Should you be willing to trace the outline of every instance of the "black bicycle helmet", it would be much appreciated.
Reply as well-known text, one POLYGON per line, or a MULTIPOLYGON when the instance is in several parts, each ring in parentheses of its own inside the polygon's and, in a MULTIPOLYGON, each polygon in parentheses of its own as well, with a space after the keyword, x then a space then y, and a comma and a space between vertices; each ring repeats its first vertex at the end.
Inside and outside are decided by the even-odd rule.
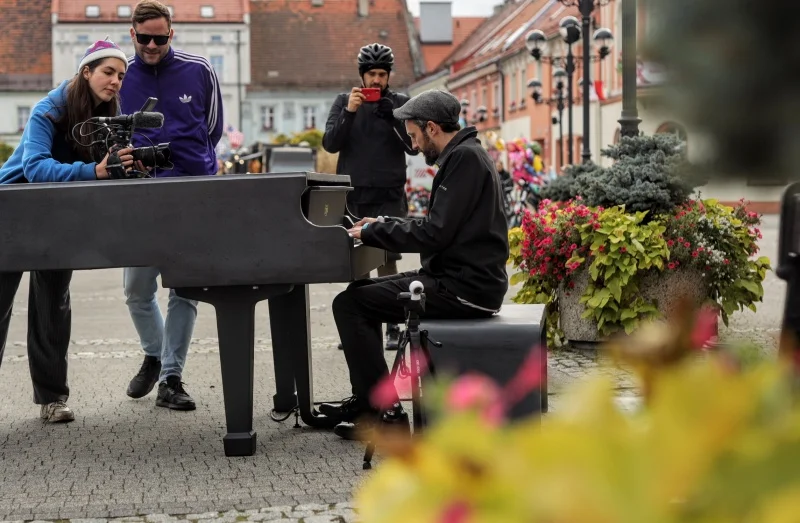
POLYGON ((360 75, 364 75, 368 71, 374 69, 383 69, 390 72, 394 64, 394 58, 392 50, 390 47, 378 43, 374 43, 369 45, 362 47, 359 53, 357 61, 360 75))

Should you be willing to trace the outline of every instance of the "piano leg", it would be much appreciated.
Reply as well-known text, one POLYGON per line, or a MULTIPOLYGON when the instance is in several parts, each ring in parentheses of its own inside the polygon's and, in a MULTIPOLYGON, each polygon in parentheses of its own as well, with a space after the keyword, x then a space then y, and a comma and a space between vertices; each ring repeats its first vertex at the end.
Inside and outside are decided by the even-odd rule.
POLYGON ((306 424, 315 428, 330 428, 336 425, 334 421, 316 411, 313 404, 313 384, 311 346, 310 339, 308 285, 296 285, 290 293, 277 296, 270 299, 270 319, 273 349, 276 363, 276 382, 278 375, 277 361, 285 362, 287 358, 291 358, 301 419, 306 424))
POLYGON ((227 432, 223 439, 225 456, 249 456, 255 454, 256 444, 256 433, 253 429, 254 342, 255 310, 256 304, 281 292, 287 292, 290 286, 256 286, 189 288, 176 289, 176 293, 183 297, 212 304, 216 310, 220 357, 227 432))
MULTIPOLYGON (((268 302, 272 340, 274 368, 276 387, 276 393, 273 397, 273 404, 276 412, 291 412, 297 404, 297 397, 295 393, 295 384, 292 353, 296 350, 295 343, 291 337, 295 330, 298 337, 307 330, 307 326, 298 328, 294 327, 289 327, 291 320, 284 309, 290 300, 287 294, 282 301, 280 297, 275 297, 268 302)), ((304 289, 305 286, 295 286, 295 289, 304 289)))

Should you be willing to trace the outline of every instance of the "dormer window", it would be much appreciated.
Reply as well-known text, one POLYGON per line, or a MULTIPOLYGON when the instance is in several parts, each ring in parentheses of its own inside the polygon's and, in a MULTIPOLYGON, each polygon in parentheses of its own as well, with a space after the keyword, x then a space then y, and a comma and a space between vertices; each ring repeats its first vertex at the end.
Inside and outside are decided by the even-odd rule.
POLYGON ((87 5, 85 9, 85 16, 88 18, 98 18, 100 15, 100 7, 97 5, 87 5))
POLYGON ((200 9, 200 13, 201 17, 206 18, 213 18, 214 16, 214 7, 212 6, 201 6, 200 9))
POLYGON ((128 5, 121 5, 117 6, 117 16, 121 18, 127 18, 131 16, 131 7, 128 5))

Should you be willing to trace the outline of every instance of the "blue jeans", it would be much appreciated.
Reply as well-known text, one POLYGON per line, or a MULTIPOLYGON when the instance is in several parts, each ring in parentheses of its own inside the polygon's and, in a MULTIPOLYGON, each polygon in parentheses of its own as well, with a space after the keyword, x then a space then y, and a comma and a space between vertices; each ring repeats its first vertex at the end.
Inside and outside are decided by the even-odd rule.
POLYGON ((160 383, 170 376, 181 377, 192 335, 197 313, 197 302, 180 297, 170 288, 166 322, 163 318, 156 298, 159 270, 153 267, 124 268, 124 290, 129 311, 144 351, 146 355, 158 358, 161 362, 160 383))

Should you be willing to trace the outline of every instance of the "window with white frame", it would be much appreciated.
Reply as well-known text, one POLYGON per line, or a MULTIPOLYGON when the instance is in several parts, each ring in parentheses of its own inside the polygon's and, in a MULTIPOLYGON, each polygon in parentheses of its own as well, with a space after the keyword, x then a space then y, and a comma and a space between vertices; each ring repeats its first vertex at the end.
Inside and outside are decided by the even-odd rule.
POLYGON ((30 113, 31 109, 29 106, 17 106, 18 130, 22 131, 25 127, 30 117, 30 113))
POLYGON ((520 89, 519 93, 521 102, 523 105, 525 102, 525 96, 527 88, 527 74, 526 76, 527 68, 523 65, 520 71, 519 82, 520 89))
POLYGON ((262 129, 269 131, 275 128, 275 106, 261 106, 261 119, 262 129))
POLYGON ((493 106, 493 110, 499 110, 501 105, 501 98, 500 83, 495 81, 494 87, 493 106))
POLYGON ((209 5, 205 5, 200 7, 200 16, 204 18, 213 18, 214 16, 214 7, 209 5))
POLYGON ((219 81, 223 83, 224 63, 224 55, 209 55, 209 61, 216 74, 219 81))
POLYGON ((131 6, 127 5, 121 5, 117 6, 117 16, 121 18, 127 18, 131 16, 131 6))
POLYGON ((307 130, 316 128, 316 106, 303 106, 303 115, 304 129, 307 130))
POLYGON ((510 86, 510 99, 511 103, 515 103, 518 100, 517 91, 518 82, 517 77, 517 71, 513 71, 511 77, 510 86))
POLYGON ((99 5, 87 5, 85 8, 85 16, 88 18, 98 18, 100 15, 100 9, 99 5))
POLYGON ((488 92, 487 87, 483 87, 482 90, 481 102, 481 106, 486 107, 487 107, 488 110, 488 92))

